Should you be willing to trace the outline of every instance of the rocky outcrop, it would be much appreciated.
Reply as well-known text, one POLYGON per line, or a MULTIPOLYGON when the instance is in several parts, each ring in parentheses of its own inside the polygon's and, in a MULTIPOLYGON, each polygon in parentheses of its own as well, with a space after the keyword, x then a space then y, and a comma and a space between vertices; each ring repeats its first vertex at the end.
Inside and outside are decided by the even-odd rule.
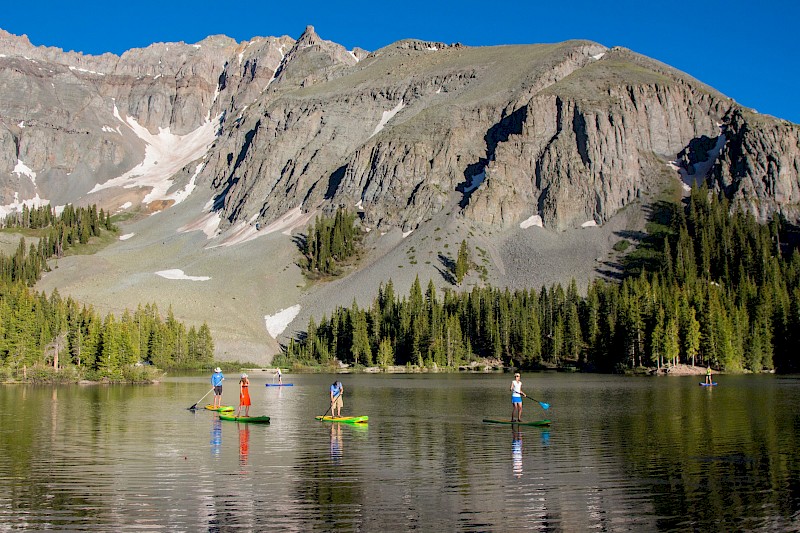
POLYGON ((800 220, 800 135, 800 126, 786 122, 767 118, 736 108, 725 121, 725 134, 726 142, 709 176, 709 183, 733 201, 733 205, 742 207, 764 222, 778 212, 793 222, 800 220))

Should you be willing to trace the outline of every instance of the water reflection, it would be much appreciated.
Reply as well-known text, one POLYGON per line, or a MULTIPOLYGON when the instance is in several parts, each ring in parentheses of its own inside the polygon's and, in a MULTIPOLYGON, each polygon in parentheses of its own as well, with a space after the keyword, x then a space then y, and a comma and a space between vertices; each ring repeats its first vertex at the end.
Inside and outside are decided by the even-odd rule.
POLYGON ((210 446, 211 444, 211 454, 214 456, 219 456, 221 452, 222 440, 222 426, 221 421, 218 416, 215 414, 212 422, 211 429, 210 446))
POLYGON ((521 477, 523 473, 522 435, 522 432, 519 426, 512 425, 512 454, 513 472, 516 477, 521 477))
POLYGON ((250 430, 248 424, 241 424, 237 423, 239 438, 239 458, 240 466, 244 467, 247 465, 249 453, 249 448, 250 430))
POLYGON ((800 510, 800 381, 767 377, 730 377, 710 395, 697 386, 697 378, 631 379, 602 376, 542 377, 536 388, 559 408, 553 429, 511 425, 511 451, 506 427, 480 424, 480 416, 505 400, 504 376, 356 376, 348 377, 349 409, 370 415, 371 428, 313 421, 323 410, 316 404, 330 376, 304 376, 285 392, 265 392, 266 407, 275 424, 257 427, 220 421, 215 413, 184 409, 203 393, 207 378, 167 381, 156 386, 0 387, 0 524, 30 530, 115 531, 137 529, 176 531, 262 531, 401 530, 484 531, 797 531, 800 510))
POLYGON ((343 452, 343 445, 341 424, 337 423, 332 423, 330 429, 330 452, 331 460, 334 465, 340 465, 341 463, 343 452))

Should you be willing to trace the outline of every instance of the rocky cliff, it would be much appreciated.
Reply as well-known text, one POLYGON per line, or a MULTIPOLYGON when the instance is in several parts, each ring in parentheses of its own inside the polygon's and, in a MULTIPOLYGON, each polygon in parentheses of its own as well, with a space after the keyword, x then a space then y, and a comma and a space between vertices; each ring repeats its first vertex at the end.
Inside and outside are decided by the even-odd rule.
POLYGON ((610 49, 584 40, 545 45, 476 48, 413 40, 398 42, 376 51, 349 50, 321 38, 309 27, 296 41, 288 37, 255 38, 242 44, 218 35, 195 44, 160 43, 118 55, 91 56, 31 45, 27 39, 0 31, 0 200, 7 210, 24 202, 98 202, 111 209, 136 208, 142 202, 162 208, 175 202, 190 181, 211 190, 221 230, 244 225, 258 230, 293 210, 311 212, 345 206, 360 208, 367 227, 414 229, 456 200, 467 220, 505 229, 536 217, 547 228, 558 229, 603 223, 634 199, 664 187, 669 180, 706 181, 765 219, 777 211, 797 221, 800 156, 798 126, 747 111, 722 94, 665 65, 623 49, 610 49))

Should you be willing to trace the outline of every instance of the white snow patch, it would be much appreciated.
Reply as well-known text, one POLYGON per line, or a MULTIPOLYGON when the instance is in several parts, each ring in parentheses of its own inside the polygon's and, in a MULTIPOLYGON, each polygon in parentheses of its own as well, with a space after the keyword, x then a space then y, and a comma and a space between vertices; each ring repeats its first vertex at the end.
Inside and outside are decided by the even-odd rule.
POLYGON ((160 73, 153 78, 154 81, 160 78, 161 76, 162 78, 162 74, 160 73))
POLYGON ((411 231, 403 232, 402 234, 402 238, 405 238, 411 234, 415 230, 409 230, 411 231))
POLYGON ((348 51, 348 53, 357 61, 355 62, 359 62, 359 58, 357 57, 353 51, 348 51))
POLYGON ((605 52, 602 52, 598 54, 591 56, 596 60, 598 60, 602 58, 605 54, 605 52))
POLYGON ((209 240, 218 234, 218 230, 221 218, 218 212, 209 212, 201 217, 197 220, 182 227, 177 230, 180 233, 185 233, 193 231, 203 231, 209 240))
POLYGON ((105 132, 112 133, 116 133, 122 135, 119 126, 116 128, 106 125, 102 126, 102 131, 105 132))
POLYGON ((9 57, 5 54, 0 54, 0 58, 6 58, 9 57))
POLYGON ((5 218, 9 213, 22 211, 23 207, 26 206, 30 209, 33 208, 37 208, 49 204, 49 200, 46 200, 39 197, 38 192, 33 198, 19 202, 19 192, 14 192, 14 201, 10 204, 0 206, 0 217, 5 218))
POLYGON ((182 270, 178 269, 168 269, 170 270, 159 271, 154 274, 156 274, 167 279, 176 280, 203 281, 210 280, 211 278, 207 276, 189 276, 185 274, 182 270))
POLYGON ((103 76, 105 75, 105 73, 89 70, 72 66, 68 66, 71 71, 75 71, 85 73, 93 74, 103 76))
POLYGON ((438 51, 438 47, 427 47, 426 50, 433 51, 438 51))
POLYGON ((389 111, 384 111, 381 119, 379 123, 373 132, 370 137, 375 135, 382 130, 387 123, 405 106, 403 100, 401 100, 396 107, 389 111))
POLYGON ((27 175, 35 185, 35 179, 37 174, 20 160, 18 159, 17 163, 15 167, 12 172, 20 175, 27 175))
POLYGON ((283 215, 264 228, 258 228, 250 223, 246 222, 241 222, 229 230, 226 235, 218 246, 230 246, 243 243, 254 239, 258 237, 270 234, 279 231, 286 235, 290 235, 295 228, 305 225, 312 216, 311 212, 304 214, 299 206, 288 211, 283 215))
POLYGON ((201 47, 201 45, 197 44, 195 44, 191 46, 195 47, 193 48, 200 49, 201 47))
MULTIPOLYGON (((196 187, 196 179, 200 172, 205 166, 206 162, 198 164, 188 184, 183 189, 167 195, 165 190, 161 199, 166 200, 173 200, 173 205, 179 204, 189 196, 193 192, 196 187)), ((158 196, 161 192, 158 188, 154 188, 143 200, 144 203, 149 203, 157 199, 159 199, 158 196)))
POLYGON ((355 208, 359 210, 363 210, 363 199, 361 199, 355 204, 355 208))
POLYGON ((537 214, 530 217, 524 221, 520 223, 520 228, 525 229, 533 226, 543 228, 543 221, 540 215, 537 214))
POLYGON ((25 123, 24 120, 20 122, 19 121, 18 126, 19 128, 23 128, 25 127, 25 123))
POLYGON ((130 201, 123 204, 119 207, 119 210, 122 210, 130 208, 132 205, 132 201, 131 203, 130 201))
POLYGON ((90 193, 113 187, 133 188, 138 187, 150 187, 152 191, 144 198, 144 204, 159 200, 172 199, 178 201, 184 199, 194 187, 192 182, 184 191, 169 196, 167 192, 172 184, 172 176, 192 161, 199 159, 206 154, 215 138, 220 115, 214 121, 208 121, 193 131, 185 135, 173 135, 168 128, 159 128, 159 133, 154 135, 130 116, 123 120, 115 104, 114 115, 131 129, 145 144, 145 156, 141 163, 121 176, 96 185, 90 193))
POLYGON ((470 184, 464 189, 464 193, 466 194, 471 192, 478 188, 485 179, 486 175, 484 170, 480 173, 472 176, 470 184))
POLYGON ((598 226, 597 222, 594 220, 591 220, 587 221, 582 224, 581 225, 582 228, 590 227, 594 227, 598 226))
POLYGON ((119 238, 119 240, 124 241, 129 239, 135 235, 135 233, 127 233, 129 234, 121 235, 119 238))
POLYGON ((301 305, 297 304, 296 305, 283 309, 272 315, 265 315, 264 318, 267 331, 273 339, 280 335, 298 314, 301 309, 301 305))
POLYGON ((440 94, 442 90, 442 87, 440 87, 436 90, 435 94, 440 94))

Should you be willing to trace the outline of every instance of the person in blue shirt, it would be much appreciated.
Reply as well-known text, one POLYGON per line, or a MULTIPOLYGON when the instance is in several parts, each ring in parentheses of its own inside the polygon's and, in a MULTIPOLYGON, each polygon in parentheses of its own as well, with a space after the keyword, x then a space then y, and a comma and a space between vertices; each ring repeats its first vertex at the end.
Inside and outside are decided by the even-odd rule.
POLYGON ((222 382, 225 380, 220 367, 215 368, 211 378, 211 383, 214 389, 214 396, 213 407, 218 409, 221 405, 222 389, 222 382))
POLYGON ((342 398, 343 390, 343 384, 339 381, 335 381, 330 387, 331 409, 331 416, 336 418, 341 417, 341 411, 343 404, 342 398))

